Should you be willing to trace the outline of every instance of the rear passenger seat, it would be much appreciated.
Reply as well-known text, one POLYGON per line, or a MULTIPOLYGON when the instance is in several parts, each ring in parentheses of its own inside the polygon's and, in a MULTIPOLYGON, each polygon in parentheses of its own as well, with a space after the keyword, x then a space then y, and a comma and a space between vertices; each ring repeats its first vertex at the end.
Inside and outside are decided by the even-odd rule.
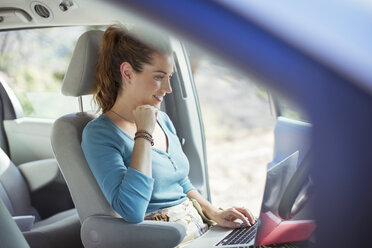
MULTIPOLYGON (((83 247, 80 237, 80 221, 76 209, 67 210, 54 215, 42 221, 36 209, 31 206, 31 203, 29 187, 20 171, 12 162, 3 150, 0 148, 0 197, 17 223, 24 235, 31 248, 36 247, 41 248, 46 247, 50 248, 69 247, 83 247), (35 222, 33 225, 33 218, 35 222)), ((40 163, 54 161, 49 161, 41 160, 40 163)))

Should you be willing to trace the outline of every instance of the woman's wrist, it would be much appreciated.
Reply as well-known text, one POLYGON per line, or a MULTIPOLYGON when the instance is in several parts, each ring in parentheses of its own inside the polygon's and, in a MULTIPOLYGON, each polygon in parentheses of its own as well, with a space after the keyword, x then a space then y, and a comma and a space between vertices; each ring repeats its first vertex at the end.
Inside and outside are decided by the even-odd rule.
POLYGON ((211 206, 209 207, 204 209, 203 211, 208 218, 214 220, 216 219, 216 217, 221 210, 220 210, 213 206, 211 206))
POLYGON ((154 141, 152 136, 149 132, 142 130, 140 130, 135 133, 134 141, 135 140, 139 138, 145 139, 146 140, 150 142, 152 147, 153 145, 154 147, 154 141))

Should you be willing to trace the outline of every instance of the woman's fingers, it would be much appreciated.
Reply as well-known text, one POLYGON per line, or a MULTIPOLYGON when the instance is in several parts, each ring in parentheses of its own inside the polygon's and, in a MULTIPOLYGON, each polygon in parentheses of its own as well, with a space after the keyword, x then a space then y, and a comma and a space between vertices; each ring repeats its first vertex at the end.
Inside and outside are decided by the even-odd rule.
MULTIPOLYGON (((247 226, 251 226, 251 224, 244 215, 235 208, 231 208, 230 211, 233 216, 237 219, 239 219, 243 221, 243 223, 247 225, 247 226)), ((240 224, 239 225, 240 227, 240 224)))
POLYGON ((224 227, 231 228, 238 228, 242 225, 241 224, 233 221, 225 220, 225 219, 221 221, 223 223, 219 223, 219 225, 224 227))
POLYGON ((256 220, 252 213, 247 209, 242 207, 241 208, 239 207, 235 207, 235 209, 242 213, 242 214, 246 216, 251 224, 255 224, 256 220))
POLYGON ((241 207, 233 207, 222 211, 218 214, 218 221, 216 218, 216 220, 220 226, 231 228, 237 228, 241 226, 241 224, 234 221, 239 218, 246 226, 252 226, 256 221, 255 217, 253 215, 248 209, 241 207))

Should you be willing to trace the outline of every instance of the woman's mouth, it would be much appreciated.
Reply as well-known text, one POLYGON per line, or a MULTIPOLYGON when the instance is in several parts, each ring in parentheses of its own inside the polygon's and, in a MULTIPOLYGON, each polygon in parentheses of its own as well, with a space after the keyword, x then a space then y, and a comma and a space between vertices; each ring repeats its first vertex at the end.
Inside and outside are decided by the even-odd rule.
POLYGON ((153 95, 153 97, 157 100, 155 101, 162 102, 163 100, 163 96, 159 96, 153 95))

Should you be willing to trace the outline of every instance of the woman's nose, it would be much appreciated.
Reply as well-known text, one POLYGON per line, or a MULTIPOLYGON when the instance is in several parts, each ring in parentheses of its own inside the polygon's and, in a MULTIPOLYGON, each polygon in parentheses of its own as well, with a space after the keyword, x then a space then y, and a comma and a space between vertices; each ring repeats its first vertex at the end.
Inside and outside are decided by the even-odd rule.
POLYGON ((171 86, 170 79, 169 79, 167 80, 166 81, 164 87, 164 91, 169 94, 172 92, 172 87, 171 86))

